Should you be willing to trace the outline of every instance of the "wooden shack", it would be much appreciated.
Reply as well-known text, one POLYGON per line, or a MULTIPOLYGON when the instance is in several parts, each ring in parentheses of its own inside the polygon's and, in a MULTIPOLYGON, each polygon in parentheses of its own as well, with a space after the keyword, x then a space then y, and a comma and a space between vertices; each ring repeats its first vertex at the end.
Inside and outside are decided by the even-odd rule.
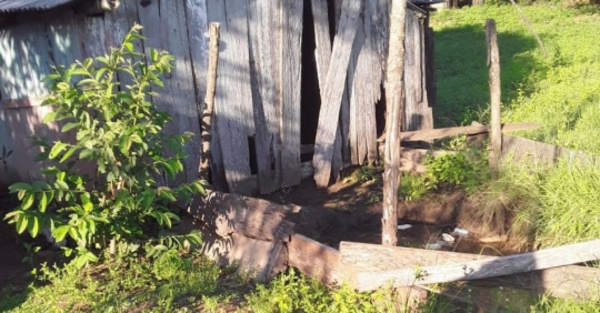
MULTIPOLYGON (((0 150, 12 151, 4 166, 0 166, 0 184, 39 179, 41 165, 33 161, 37 151, 30 143, 33 136, 55 140, 61 136, 56 125, 44 125, 42 119, 49 109, 40 105, 47 90, 41 80, 54 66, 105 54, 111 47, 116 46, 134 23, 141 23, 146 40, 137 49, 151 47, 167 50, 176 57, 174 71, 165 78, 165 86, 155 100, 160 108, 170 113, 174 121, 168 131, 178 133, 189 131, 198 135, 186 148, 185 174, 179 180, 188 181, 198 177, 198 165, 203 157, 211 159, 211 181, 218 189, 243 194, 267 193, 299 184, 301 177, 313 175, 319 185, 326 186, 344 167, 378 160, 377 138, 384 131, 385 93, 384 75, 389 29, 389 0, 132 0, 122 1, 106 0, 89 1, 77 0, 0 0, 0 150), (199 112, 203 110, 208 59, 208 25, 211 21, 221 23, 218 75, 212 131, 212 156, 201 156, 199 112)), ((404 131, 432 128, 432 44, 427 12, 409 2, 407 12, 404 131)))

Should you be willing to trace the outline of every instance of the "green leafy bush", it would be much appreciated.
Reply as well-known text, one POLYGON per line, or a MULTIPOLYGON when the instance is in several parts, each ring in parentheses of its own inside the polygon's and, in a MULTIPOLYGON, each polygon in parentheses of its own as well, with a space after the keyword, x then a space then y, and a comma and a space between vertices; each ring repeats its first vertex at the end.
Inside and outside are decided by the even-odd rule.
POLYGON ((467 191, 471 191, 476 187, 489 178, 489 173, 485 151, 467 145, 466 138, 460 137, 451 141, 447 148, 453 152, 441 156, 435 157, 428 156, 424 163, 427 167, 426 174, 426 183, 429 189, 452 189, 456 187, 462 187, 467 191))
MULTIPOLYGON (((108 247, 113 254, 119 242, 132 243, 146 238, 149 233, 156 235, 157 228, 170 228, 173 220, 180 219, 169 207, 180 199, 190 202, 192 194, 205 192, 200 180, 169 188, 167 181, 183 170, 183 146, 192 134, 166 135, 162 131, 170 118, 167 113, 159 111, 151 99, 158 96, 151 88, 164 86, 159 76, 172 69, 173 56, 151 49, 147 56, 134 50, 135 41, 144 39, 140 34, 141 26, 136 25, 125 37, 121 47, 112 49, 110 54, 56 69, 44 80, 49 84, 50 94, 43 103, 54 110, 45 117, 44 122, 61 121, 63 133, 72 133, 76 139, 74 143, 60 140, 50 143, 40 140, 35 141, 43 150, 38 159, 52 164, 42 171, 48 182, 17 183, 9 187, 12 193, 17 193, 20 205, 5 216, 9 223, 14 223, 18 232, 28 231, 35 238, 44 226, 49 225, 54 239, 59 242, 69 237, 77 243, 77 249, 64 248, 65 255, 69 256, 75 251, 79 266, 98 259, 97 253, 108 247), (77 168, 81 166, 93 165, 93 175, 83 175, 77 168), (130 81, 129 85, 119 84, 117 77, 122 81, 130 81)), ((199 236, 195 235, 186 239, 194 243, 200 242, 199 236)), ((166 250, 163 244, 159 249, 166 250)))

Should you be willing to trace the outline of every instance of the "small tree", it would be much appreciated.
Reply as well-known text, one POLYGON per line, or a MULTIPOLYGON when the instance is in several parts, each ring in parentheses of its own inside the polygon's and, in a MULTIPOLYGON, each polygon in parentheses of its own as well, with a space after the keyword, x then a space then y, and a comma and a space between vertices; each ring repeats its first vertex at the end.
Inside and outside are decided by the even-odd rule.
MULTIPOLYGON (((21 204, 5 216, 9 223, 14 223, 19 234, 27 231, 35 238, 48 224, 55 241, 61 241, 68 237, 77 243, 77 248, 63 248, 67 257, 75 251, 79 265, 98 260, 97 252, 109 247, 112 255, 118 242, 135 243, 148 238, 147 233, 156 224, 161 228, 171 228, 172 221, 180 218, 170 210, 170 205, 180 198, 190 202, 193 193, 204 193, 203 184, 198 180, 172 188, 158 181, 157 177, 167 176, 171 179, 184 170, 181 160, 185 157, 182 147, 192 134, 168 135, 161 132, 170 118, 168 114, 157 109, 151 98, 159 96, 150 90, 151 86, 162 87, 161 74, 171 71, 173 57, 166 52, 159 52, 152 49, 147 57, 133 49, 135 41, 144 39, 140 34, 141 26, 136 25, 125 37, 121 47, 112 49, 109 55, 78 62, 67 67, 58 67, 45 80, 49 85, 50 94, 43 102, 54 110, 44 118, 44 122, 62 121, 62 133, 73 131, 77 140, 73 143, 59 141, 49 144, 41 140, 35 141, 41 148, 40 161, 51 161, 52 165, 41 171, 49 182, 16 183, 9 188, 12 193, 17 193, 21 204), (77 166, 94 165, 94 176, 81 175, 77 166), (122 81, 127 80, 132 84, 124 86, 117 81, 117 75, 122 81)), ((196 235, 187 238, 195 243, 201 239, 196 235)), ((160 244, 157 249, 165 249, 160 244)))

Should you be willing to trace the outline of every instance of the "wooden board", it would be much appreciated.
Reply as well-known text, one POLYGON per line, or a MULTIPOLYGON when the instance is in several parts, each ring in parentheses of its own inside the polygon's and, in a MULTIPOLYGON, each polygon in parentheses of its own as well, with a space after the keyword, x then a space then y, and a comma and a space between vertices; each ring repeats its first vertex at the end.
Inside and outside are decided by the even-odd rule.
POLYGON ((564 147, 554 145, 535 141, 523 138, 506 135, 502 135, 502 158, 509 158, 526 164, 537 163, 555 163, 562 159, 570 162, 577 161, 586 164, 598 162, 598 159, 591 157, 583 152, 571 150, 564 147))
POLYGON ((315 169, 315 180, 318 186, 322 188, 326 187, 330 180, 335 137, 338 126, 338 122, 346 74, 352 46, 358 25, 361 2, 348 0, 343 3, 339 29, 333 44, 332 57, 325 84, 325 88, 323 94, 327 95, 321 105, 321 111, 319 117, 315 146, 315 152, 313 158, 313 165, 315 169))
POLYGON ((285 207, 265 200, 224 193, 216 191, 210 191, 205 198, 197 198, 187 210, 194 217, 210 225, 219 236, 225 237, 235 232, 244 236, 266 241, 289 241, 291 236, 294 232, 294 223, 285 220, 285 207))
MULTIPOLYGON (((487 278, 533 271, 596 260, 600 259, 600 240, 586 242, 574 244, 532 252, 493 258, 488 258, 470 261, 464 260, 460 254, 444 254, 441 262, 434 260, 434 264, 420 262, 418 258, 428 250, 404 248, 409 249, 402 253, 395 247, 384 251, 376 245, 370 245, 344 242, 340 243, 340 260, 341 268, 346 269, 344 275, 359 291, 372 290, 391 282, 395 286, 405 286, 487 278), (377 262, 373 261, 386 251, 389 253, 377 262), (385 262, 385 258, 389 260, 391 255, 396 262, 385 262), (413 262, 409 262, 411 257, 413 262)), ((443 256, 437 253, 437 257, 443 256)))
MULTIPOLYGON (((401 132, 401 139, 404 141, 426 141, 435 140, 447 137, 462 135, 474 135, 488 132, 487 126, 481 125, 471 125, 473 126, 454 127, 433 129, 416 131, 401 132)), ((506 132, 526 130, 538 128, 541 125, 534 123, 510 123, 502 126, 502 132, 506 132)), ((380 137, 379 141, 383 141, 383 137, 380 137)))
POLYGON ((250 65, 252 81, 252 90, 254 105, 254 115, 256 130, 255 140, 259 190, 261 194, 267 194, 281 188, 281 135, 280 131, 281 109, 281 46, 280 42, 281 30, 281 12, 280 1, 268 0, 264 1, 251 1, 249 15, 250 35, 250 65))
POLYGON ((303 5, 304 1, 290 0, 281 0, 281 37, 282 43, 281 96, 281 165, 282 185, 287 187, 296 185, 300 183, 300 121, 301 113, 300 109, 301 61, 301 50, 303 19, 303 5))
POLYGON ((339 282, 338 270, 339 256, 339 252, 331 247, 322 244, 300 234, 294 234, 291 239, 287 244, 289 255, 289 265, 298 268, 301 272, 310 277, 326 284, 334 284, 339 282))
MULTIPOLYGON (((501 276, 487 279, 480 282, 485 282, 520 288, 537 292, 546 292, 553 296, 558 297, 580 299, 593 299, 600 287, 600 269, 581 266, 572 265, 513 275, 501 276)), ((492 256, 442 251, 428 250, 400 247, 388 247, 379 245, 343 242, 342 245, 347 253, 353 253, 356 257, 352 265, 355 270, 359 271, 377 268, 384 270, 391 270, 395 268, 435 265, 439 265, 454 262, 464 262, 476 260, 492 260, 498 257, 492 256)))
POLYGON ((383 73, 375 47, 375 38, 374 29, 377 27, 373 24, 376 13, 372 3, 366 2, 364 9, 364 15, 362 29, 359 29, 355 45, 359 42, 358 36, 362 37, 361 44, 357 47, 358 53, 356 68, 352 80, 350 102, 350 152, 352 163, 356 165, 362 165, 366 161, 370 163, 374 162, 378 160, 377 138, 377 129, 375 111, 375 105, 380 98, 383 73))
POLYGON ((284 245, 280 242, 269 242, 246 237, 236 233, 231 234, 230 236, 222 237, 215 236, 208 231, 203 230, 203 244, 200 251, 209 258, 214 261, 220 266, 225 266, 236 265, 238 273, 249 276, 261 282, 266 282, 284 269, 287 252, 284 245))
POLYGON ((213 121, 215 125, 220 147, 220 155, 230 192, 246 195, 252 194, 248 138, 254 136, 254 122, 249 61, 248 23, 247 18, 248 0, 217 1, 207 1, 208 18, 210 22, 221 22, 221 35, 218 74, 213 121))

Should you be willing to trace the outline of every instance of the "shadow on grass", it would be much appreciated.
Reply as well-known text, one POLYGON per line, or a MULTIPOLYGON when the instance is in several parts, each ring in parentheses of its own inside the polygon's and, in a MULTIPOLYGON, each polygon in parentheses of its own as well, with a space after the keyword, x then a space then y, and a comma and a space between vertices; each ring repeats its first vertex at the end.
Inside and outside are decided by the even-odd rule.
MULTIPOLYGON (((486 62, 487 52, 484 22, 483 17, 481 24, 476 24, 447 28, 435 32, 435 62, 437 82, 437 105, 435 109, 435 127, 453 126, 459 124, 469 124, 476 119, 486 123, 485 113, 489 106, 489 98, 488 71, 486 62)), ((511 32, 498 32, 498 43, 500 52, 502 93, 502 101, 505 105, 519 96, 519 91, 528 92, 526 82, 533 72, 546 72, 546 66, 535 56, 537 47, 534 38, 511 32)))

